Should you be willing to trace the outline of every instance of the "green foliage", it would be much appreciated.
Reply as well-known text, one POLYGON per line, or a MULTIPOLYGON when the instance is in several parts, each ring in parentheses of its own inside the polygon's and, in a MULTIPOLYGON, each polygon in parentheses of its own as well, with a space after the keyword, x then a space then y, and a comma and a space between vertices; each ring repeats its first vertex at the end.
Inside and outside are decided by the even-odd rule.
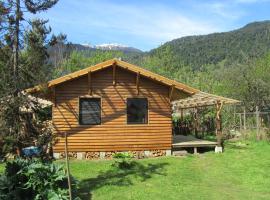
POLYGON ((255 111, 255 107, 257 106, 261 109, 265 108, 269 106, 270 98, 270 73, 268 73, 270 64, 270 53, 269 53, 259 59, 255 60, 249 60, 244 64, 239 64, 234 67, 229 68, 224 74, 223 79, 222 77, 222 82, 227 91, 231 93, 231 96, 242 100, 244 104, 249 111, 255 111))
POLYGON ((249 24, 242 28, 234 31, 221 33, 216 33, 207 35, 197 36, 191 36, 179 38, 166 43, 158 48, 150 51, 149 54, 152 56, 162 57, 166 57, 169 48, 172 53, 173 53, 171 57, 169 62, 172 64, 181 62, 184 65, 188 65, 194 70, 200 70, 201 66, 209 64, 216 64, 226 59, 226 64, 235 63, 235 61, 242 63, 245 59, 245 55, 251 58, 259 57, 263 56, 269 49, 270 44, 270 40, 268 36, 270 24, 269 20, 264 22, 257 22, 249 24))
POLYGON ((50 64, 48 62, 47 48, 51 38, 48 35, 52 30, 46 26, 48 21, 39 19, 29 19, 25 12, 35 13, 47 10, 57 3, 57 0, 42 0, 38 1, 28 0, 10 0, 0 4, 0 27, 2 37, 0 39, 0 97, 1 101, 0 108, 0 140, 4 142, 3 151, 10 153, 21 152, 22 147, 33 145, 33 141, 36 140, 44 135, 48 135, 50 131, 37 117, 40 106, 35 98, 30 98, 23 91, 27 88, 46 82, 51 76, 50 64), (26 30, 23 26, 26 20, 29 24, 26 30))
POLYGON ((123 56, 123 52, 117 51, 109 51, 97 50, 95 51, 72 51, 68 59, 66 59, 54 69, 53 78, 56 78, 64 75, 84 68, 113 58, 118 58, 123 56))
POLYGON ((32 200, 30 199, 37 200, 49 199, 54 200, 64 200, 68 199, 68 194, 67 177, 64 168, 58 164, 42 162, 36 159, 30 160, 21 159, 17 159, 6 163, 4 174, 0 176, 0 199, 13 200, 32 200))
POLYGON ((23 86, 27 88, 41 83, 47 81, 49 77, 51 77, 50 71, 51 67, 47 61, 49 57, 47 51, 47 38, 51 31, 51 29, 46 26, 47 20, 35 19, 30 22, 31 26, 31 29, 25 32, 25 47, 22 53, 22 62, 24 62, 24 81, 26 82, 23 86))
POLYGON ((114 162, 115 161, 113 165, 114 166, 115 166, 121 169, 129 169, 133 167, 134 165, 134 161, 131 159, 135 156, 131 153, 129 152, 120 152, 113 154, 113 156, 114 160, 115 158, 114 162))

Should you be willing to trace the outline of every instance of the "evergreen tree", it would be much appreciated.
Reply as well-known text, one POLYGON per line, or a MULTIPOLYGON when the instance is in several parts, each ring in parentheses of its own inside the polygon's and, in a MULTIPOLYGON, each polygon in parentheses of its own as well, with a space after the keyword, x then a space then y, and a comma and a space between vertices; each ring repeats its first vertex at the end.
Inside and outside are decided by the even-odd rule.
POLYGON ((38 19, 32 20, 26 19, 25 12, 33 14, 47 10, 56 4, 58 0, 7 0, 0 3, 0 70, 1 74, 0 81, 0 97, 1 101, 0 108, 0 131, 1 137, 5 144, 8 152, 12 152, 16 150, 20 153, 22 148, 30 144, 41 135, 44 133, 47 135, 47 131, 37 119, 28 113, 30 110, 35 116, 40 108, 35 98, 30 98, 24 91, 26 88, 45 81, 49 71, 47 70, 48 64, 48 56, 46 51, 46 47, 49 42, 47 36, 51 29, 46 27, 46 21, 38 19))

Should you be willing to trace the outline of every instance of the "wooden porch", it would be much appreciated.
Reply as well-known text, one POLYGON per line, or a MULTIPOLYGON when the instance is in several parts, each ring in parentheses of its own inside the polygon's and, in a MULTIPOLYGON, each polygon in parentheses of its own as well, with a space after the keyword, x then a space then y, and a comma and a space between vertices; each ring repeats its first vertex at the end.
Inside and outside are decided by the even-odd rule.
POLYGON ((189 110, 193 110, 194 130, 195 135, 197 136, 199 123, 198 108, 200 107, 215 106, 216 108, 215 127, 216 131, 216 135, 217 141, 215 142, 204 140, 198 139, 190 135, 189 136, 179 135, 173 135, 173 142, 172 147, 175 148, 194 147, 194 153, 197 153, 197 147, 216 147, 215 152, 223 152, 222 141, 223 138, 222 133, 222 126, 221 113, 223 105, 228 104, 235 104, 240 103, 240 101, 224 97, 203 92, 198 92, 193 95, 189 97, 181 99, 177 101, 173 102, 173 109, 174 113, 180 113, 180 120, 183 121, 184 114, 183 111, 185 109, 189 110))
POLYGON ((216 142, 205 140, 200 139, 193 137, 195 136, 190 135, 186 136, 182 135, 174 135, 173 138, 172 147, 175 148, 194 148, 194 152, 196 155, 197 151, 197 148, 200 147, 216 147, 218 144, 218 142, 216 142))

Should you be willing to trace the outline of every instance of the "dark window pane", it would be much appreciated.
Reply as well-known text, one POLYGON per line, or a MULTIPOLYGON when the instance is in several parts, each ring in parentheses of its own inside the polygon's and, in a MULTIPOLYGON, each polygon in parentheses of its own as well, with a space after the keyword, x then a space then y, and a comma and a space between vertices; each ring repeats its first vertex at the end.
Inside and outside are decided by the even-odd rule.
POLYGON ((127 123, 130 124, 144 124, 148 123, 148 102, 146 98, 128 98, 127 101, 127 123))
POLYGON ((101 102, 100 98, 82 98, 80 99, 79 118, 79 123, 82 125, 94 125, 101 124, 101 102))

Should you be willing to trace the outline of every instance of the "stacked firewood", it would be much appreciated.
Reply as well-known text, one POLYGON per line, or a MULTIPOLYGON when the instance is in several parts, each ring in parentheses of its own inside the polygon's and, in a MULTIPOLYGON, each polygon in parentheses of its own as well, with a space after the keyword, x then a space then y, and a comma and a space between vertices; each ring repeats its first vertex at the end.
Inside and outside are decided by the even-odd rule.
POLYGON ((98 152, 86 152, 85 157, 85 159, 92 160, 101 158, 100 157, 100 153, 98 152))
POLYGON ((115 152, 105 152, 105 159, 112 159, 113 158, 113 154, 117 153, 115 152))
POLYGON ((163 150, 153 150, 152 152, 151 150, 152 157, 154 157, 165 156, 166 154, 167 153, 163 150))
POLYGON ((65 158, 65 153, 63 152, 61 152, 59 156, 60 159, 65 158))
POLYGON ((134 155, 134 158, 141 159, 146 157, 144 151, 132 151, 134 152, 130 152, 134 155))
MULTIPOLYGON (((69 158, 75 158, 76 160, 77 156, 77 152, 69 152, 68 154, 69 158)), ((65 152, 61 152, 60 155, 61 160, 62 159, 66 157, 66 156, 65 152)))
POLYGON ((77 156, 77 152, 69 152, 68 154, 69 158, 75 158, 76 160, 77 156))

